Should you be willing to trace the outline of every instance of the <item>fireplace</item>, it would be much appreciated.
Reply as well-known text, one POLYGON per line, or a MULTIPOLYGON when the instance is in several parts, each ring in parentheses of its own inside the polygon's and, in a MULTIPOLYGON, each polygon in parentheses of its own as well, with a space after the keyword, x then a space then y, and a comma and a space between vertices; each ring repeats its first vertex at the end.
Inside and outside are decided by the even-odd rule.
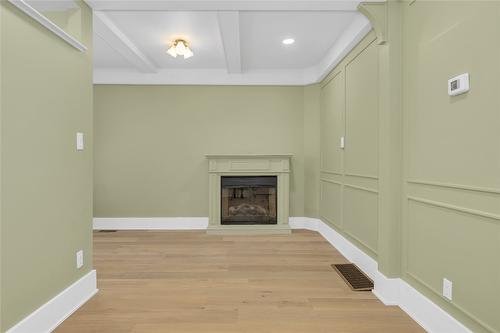
POLYGON ((277 224, 277 176, 221 176, 221 225, 234 225, 277 224))
POLYGON ((209 222, 207 230, 208 234, 290 234, 291 230, 288 222, 289 218, 289 179, 291 154, 274 154, 270 155, 248 154, 234 155, 236 154, 216 155, 207 155, 208 163, 209 185, 209 222))

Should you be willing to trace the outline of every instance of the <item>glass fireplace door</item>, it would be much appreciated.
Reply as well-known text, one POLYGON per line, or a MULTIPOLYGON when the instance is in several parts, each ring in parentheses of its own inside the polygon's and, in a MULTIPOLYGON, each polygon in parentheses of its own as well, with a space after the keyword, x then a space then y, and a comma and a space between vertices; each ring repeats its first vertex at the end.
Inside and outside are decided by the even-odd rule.
POLYGON ((277 176, 221 176, 221 224, 226 225, 257 224, 277 224, 277 176))

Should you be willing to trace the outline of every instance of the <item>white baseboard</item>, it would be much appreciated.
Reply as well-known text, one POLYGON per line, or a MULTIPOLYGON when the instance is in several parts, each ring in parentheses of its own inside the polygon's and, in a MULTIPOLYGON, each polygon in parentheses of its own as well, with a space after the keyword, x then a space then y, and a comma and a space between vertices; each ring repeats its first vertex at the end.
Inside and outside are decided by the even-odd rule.
MULTIPOLYGON (((398 306, 404 311, 427 331, 433 333, 473 333, 450 315, 400 278, 388 278, 379 271, 377 262, 327 224, 319 219, 304 217, 290 217, 289 224, 292 229, 305 229, 315 231, 319 233, 344 256, 350 261, 354 263, 374 281, 375 287, 373 291, 374 295, 386 305, 398 306)), ((202 217, 191 218, 187 217, 177 218, 94 218, 94 229, 99 230, 205 230, 208 226, 208 218, 202 217)))
POLYGON ((406 282, 400 279, 399 279, 400 298, 399 307, 409 315, 414 320, 425 329, 429 332, 444 333, 471 333, 473 332, 459 322, 449 314, 415 289, 406 282))
POLYGON ((399 278, 388 278, 378 271, 378 266, 377 262, 358 248, 334 229, 322 221, 318 219, 303 217, 297 218, 290 218, 290 225, 292 229, 306 229, 319 232, 322 236, 344 256, 350 261, 354 263, 370 277, 374 282, 375 287, 373 291, 374 295, 378 298, 386 305, 397 305, 428 332, 435 333, 473 333, 471 331, 442 309, 403 280, 399 278))
POLYGON ((208 217, 167 217, 165 218, 93 218, 93 229, 96 230, 205 230, 208 226, 208 217))
POLYGON ((96 285, 96 271, 92 270, 84 276, 67 288, 36 310, 20 322, 5 332, 7 333, 48 333, 54 330, 66 319, 98 292, 96 285))

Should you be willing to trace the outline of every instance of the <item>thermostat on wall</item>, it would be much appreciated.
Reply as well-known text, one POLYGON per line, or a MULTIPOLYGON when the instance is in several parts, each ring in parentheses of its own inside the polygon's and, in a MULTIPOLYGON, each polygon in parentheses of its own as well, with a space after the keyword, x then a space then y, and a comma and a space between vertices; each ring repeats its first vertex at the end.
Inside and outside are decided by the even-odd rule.
POLYGON ((465 92, 469 91, 470 88, 469 83, 469 73, 465 73, 448 80, 448 94, 449 96, 453 96, 465 93, 465 92))

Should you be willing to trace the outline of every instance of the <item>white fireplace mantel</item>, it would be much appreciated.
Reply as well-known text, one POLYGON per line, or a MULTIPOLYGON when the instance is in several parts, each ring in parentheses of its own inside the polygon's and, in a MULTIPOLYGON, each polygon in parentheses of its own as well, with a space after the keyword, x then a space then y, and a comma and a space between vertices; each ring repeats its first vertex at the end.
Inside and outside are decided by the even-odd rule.
POLYGON ((210 154, 206 156, 208 160, 209 186, 209 220, 208 233, 213 234, 285 234, 290 233, 290 228, 288 224, 289 212, 289 185, 290 161, 293 155, 291 154, 210 154), (277 192, 278 196, 277 209, 277 224, 271 225, 221 225, 221 177, 226 175, 237 176, 277 176, 277 192))

